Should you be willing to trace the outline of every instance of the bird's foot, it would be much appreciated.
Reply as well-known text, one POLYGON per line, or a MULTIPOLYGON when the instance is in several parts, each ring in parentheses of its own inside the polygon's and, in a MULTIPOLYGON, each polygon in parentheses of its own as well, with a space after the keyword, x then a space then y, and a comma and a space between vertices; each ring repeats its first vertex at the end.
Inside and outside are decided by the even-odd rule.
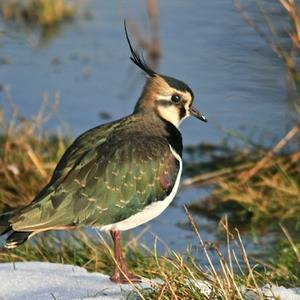
POLYGON ((115 283, 122 284, 126 284, 137 283, 141 282, 141 278, 133 274, 129 273, 124 273, 125 274, 120 273, 118 274, 114 273, 110 278, 111 281, 115 283), (126 276, 124 275, 126 274, 126 276))

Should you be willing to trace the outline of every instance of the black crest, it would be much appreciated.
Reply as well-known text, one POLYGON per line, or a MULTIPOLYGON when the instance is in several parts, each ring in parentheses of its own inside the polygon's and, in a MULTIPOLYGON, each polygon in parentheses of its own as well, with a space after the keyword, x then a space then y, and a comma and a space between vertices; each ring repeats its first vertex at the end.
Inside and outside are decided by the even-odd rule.
POLYGON ((126 20, 124 20, 124 26, 126 37, 131 53, 132 56, 130 58, 133 62, 134 63, 147 74, 152 77, 156 75, 158 74, 150 68, 146 62, 142 54, 140 55, 137 50, 133 49, 128 34, 126 24, 126 20))

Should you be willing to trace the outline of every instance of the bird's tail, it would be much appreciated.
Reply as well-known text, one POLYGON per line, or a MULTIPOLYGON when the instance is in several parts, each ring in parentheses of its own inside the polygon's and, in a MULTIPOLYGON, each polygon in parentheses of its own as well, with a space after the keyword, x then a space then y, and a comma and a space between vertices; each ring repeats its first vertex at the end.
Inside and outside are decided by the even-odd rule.
POLYGON ((29 237, 31 233, 32 232, 21 232, 15 231, 12 229, 12 225, 10 223, 10 219, 15 215, 15 211, 14 211, 12 212, 11 212, 0 215, 0 236, 4 235, 5 234, 10 233, 9 235, 6 239, 6 241, 4 246, 9 249, 14 248, 24 243, 29 237))
POLYGON ((5 213, 1 215, 0 216, 0 235, 3 235, 7 233, 12 230, 12 229, 11 225, 9 221, 12 216, 13 216, 13 212, 8 212, 10 213, 5 213))
POLYGON ((32 232, 23 232, 13 231, 8 237, 6 240, 5 247, 5 248, 10 249, 14 248, 22 244, 27 241, 30 236, 31 233, 32 235, 32 232))

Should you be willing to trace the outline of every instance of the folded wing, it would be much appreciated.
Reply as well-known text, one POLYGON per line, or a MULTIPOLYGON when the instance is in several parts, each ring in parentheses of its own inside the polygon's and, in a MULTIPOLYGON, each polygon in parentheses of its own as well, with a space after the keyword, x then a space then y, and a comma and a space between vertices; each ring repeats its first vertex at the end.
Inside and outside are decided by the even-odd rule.
POLYGON ((73 160, 73 164, 68 163, 65 167, 56 171, 57 180, 52 180, 40 197, 10 221, 15 231, 35 231, 64 228, 70 226, 103 226, 124 220, 141 211, 147 206, 156 201, 162 201, 172 190, 179 171, 179 162, 173 154, 167 141, 163 138, 152 136, 135 135, 125 139, 104 139, 101 144, 92 147, 90 151, 84 151, 78 158, 73 160))

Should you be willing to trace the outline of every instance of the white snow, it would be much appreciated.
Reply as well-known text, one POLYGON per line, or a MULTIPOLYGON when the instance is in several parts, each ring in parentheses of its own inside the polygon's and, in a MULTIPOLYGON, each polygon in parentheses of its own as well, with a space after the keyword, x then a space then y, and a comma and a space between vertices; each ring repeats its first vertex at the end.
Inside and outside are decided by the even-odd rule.
MULTIPOLYGON (((267 299, 272 299, 291 300, 300 300, 300 288, 297 288, 289 289, 282 286, 270 285, 266 285, 261 288, 262 295, 263 294, 266 298, 267 299)), ((260 298, 254 293, 250 291, 249 291, 245 293, 247 299, 252 300, 256 300, 260 298)))
MULTIPOLYGON (((98 273, 89 273, 83 268, 75 266, 52 263, 36 262, 19 262, 15 263, 4 263, 0 264, 0 300, 68 300, 91 299, 96 300, 128 299, 129 294, 133 295, 134 286, 129 285, 121 285, 115 284, 110 281, 108 276, 98 273)), ((143 286, 150 286, 144 283, 143 286)))
MULTIPOLYGON (((271 299, 292 300, 300 300, 300 288, 289 289, 282 286, 271 285, 266 285, 261 288, 260 287, 260 292, 267 298, 265 299, 273 300, 271 299)), ((203 281, 201 282, 197 281, 199 282, 194 282, 194 283, 199 289, 203 295, 207 296, 207 298, 209 298, 211 291, 211 285, 209 282, 203 281)), ((245 300, 258 300, 260 299, 256 292, 247 290, 245 288, 241 287, 241 291, 243 296, 245 300)))
MULTIPOLYGON (((131 285, 121 285, 115 284, 110 281, 108 276, 98 273, 88 273, 85 269, 76 266, 42 262, 18 262, 16 263, 4 263, 0 264, 0 300, 85 300, 89 299, 96 300, 110 300, 137 299, 134 293, 135 288, 131 285)), ((300 288, 296 289, 288 289, 284 287, 266 285, 260 289, 265 296, 270 297, 267 299, 274 299, 274 295, 277 299, 288 300, 300 300, 300 288)), ((200 292, 206 294, 210 294, 210 284, 203 282, 197 283, 200 292)), ((247 291, 244 299, 255 300, 259 298, 254 293, 247 291)), ((151 287, 150 281, 145 280, 138 286, 147 288, 151 287)))
POLYGON ((262 290, 264 294, 265 295, 271 297, 273 295, 277 297, 279 297, 283 300, 299 300, 300 298, 300 288, 288 289, 282 286, 278 286, 272 285, 273 286, 266 285, 268 286, 264 286, 262 290))

